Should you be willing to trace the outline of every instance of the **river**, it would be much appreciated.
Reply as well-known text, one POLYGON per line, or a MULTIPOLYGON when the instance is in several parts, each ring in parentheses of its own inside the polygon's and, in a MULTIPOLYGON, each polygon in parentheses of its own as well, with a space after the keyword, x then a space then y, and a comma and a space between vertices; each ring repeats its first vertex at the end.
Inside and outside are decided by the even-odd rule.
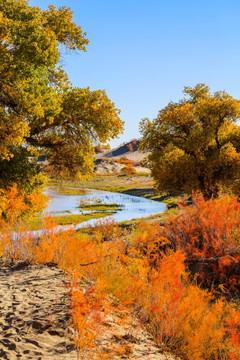
MULTIPOLYGON (((140 197, 119 193, 114 193, 105 191, 86 189, 84 195, 62 195, 52 188, 47 188, 46 192, 50 197, 50 202, 46 212, 54 216, 59 215, 88 213, 91 211, 83 211, 79 209, 80 201, 87 201, 87 203, 96 202, 110 204, 114 203, 122 205, 121 209, 117 210, 116 213, 111 216, 111 218, 118 222, 127 221, 134 219, 147 217, 153 215, 165 212, 166 210, 166 204, 140 197)), ((92 219, 76 225, 76 229, 96 223, 96 219, 92 219)))

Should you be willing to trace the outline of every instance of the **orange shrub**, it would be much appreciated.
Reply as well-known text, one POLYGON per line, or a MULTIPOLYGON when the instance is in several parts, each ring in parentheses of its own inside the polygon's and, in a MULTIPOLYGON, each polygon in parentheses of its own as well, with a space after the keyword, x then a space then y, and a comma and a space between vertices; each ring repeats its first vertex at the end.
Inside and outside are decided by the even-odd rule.
POLYGON ((36 240, 34 238, 32 233, 27 231, 28 228, 26 224, 30 220, 45 208, 47 203, 47 198, 45 195, 34 192, 28 195, 25 194, 17 189, 16 183, 14 186, 9 188, 5 191, 2 190, 0 196, 0 256, 4 256, 11 259, 12 261, 16 259, 22 259, 25 261, 30 262, 34 260, 36 256, 36 240))
MULTIPOLYGON (((16 246, 9 252, 13 258, 20 258, 28 252, 33 261, 41 263, 54 262, 68 273, 70 278, 71 311, 75 342, 79 349, 79 356, 100 359, 112 359, 111 353, 107 354, 98 347, 98 341, 104 331, 103 323, 105 314, 111 311, 113 302, 139 314, 140 319, 162 349, 170 349, 187 360, 235 360, 240 358, 240 313, 237 306, 209 290, 202 289, 191 279, 186 266, 190 260, 201 264, 201 259, 230 257, 230 265, 233 269, 232 260, 238 261, 238 231, 239 205, 235 199, 226 197, 206 203, 201 197, 196 197, 194 206, 182 207, 180 215, 168 219, 164 227, 154 224, 141 223, 137 229, 131 234, 122 231, 115 222, 100 223, 94 228, 90 229, 89 234, 82 232, 75 233, 73 228, 61 233, 51 218, 46 219, 45 230, 37 240, 21 235, 16 246)), ((218 262, 218 267, 212 268, 216 276, 220 274, 227 285, 226 272, 228 263, 221 267, 218 262)), ((16 202, 16 209, 24 208, 21 196, 16 202)), ((14 243, 10 241, 2 242, 2 251, 14 243)), ((212 277, 207 272, 209 285, 212 277)), ((230 279, 236 279, 237 274, 232 274, 230 279)), ((16 210, 16 217, 20 213, 16 210)))
POLYGON ((14 226, 18 224, 18 223, 22 223, 24 219, 31 217, 39 213, 46 207, 47 203, 47 198, 44 194, 36 192, 32 192, 31 194, 27 195, 18 190, 16 183, 14 185, 6 190, 0 190, 0 223, 2 227, 7 226, 14 226))
POLYGON ((118 224, 113 218, 110 217, 102 220, 97 220, 94 225, 95 226, 90 226, 92 237, 97 241, 112 241, 119 237, 122 233, 122 231, 118 224))
POLYGON ((136 169, 131 165, 128 165, 124 167, 121 169, 121 172, 127 175, 133 175, 137 173, 136 169))
POLYGON ((140 165, 140 161, 127 159, 127 157, 122 157, 119 159, 110 160, 124 165, 129 165, 138 166, 140 165))
POLYGON ((203 197, 199 195, 193 196, 194 204, 186 207, 182 204, 180 213, 175 216, 169 217, 160 233, 170 241, 171 247, 175 250, 181 248, 186 255, 186 262, 193 273, 199 273, 203 283, 211 287, 213 282, 216 284, 222 284, 232 291, 240 290, 240 204, 237 199, 226 195, 216 199, 205 201, 203 197))
POLYGON ((78 350, 78 354, 81 358, 107 359, 111 358, 97 345, 97 341, 100 337, 103 327, 102 325, 108 310, 108 302, 101 298, 99 299, 96 295, 96 291, 94 286, 89 286, 85 289, 77 284, 76 282, 72 282, 70 287, 71 303, 71 313, 73 321, 72 325, 74 330, 74 338, 75 344, 78 350))
POLYGON ((126 156, 124 159, 123 157, 119 159, 115 159, 114 162, 119 163, 123 165, 133 165, 133 164, 132 160, 127 159, 126 156))
MULTIPOLYGON (((196 360, 211 359, 221 359, 221 353, 223 353, 224 343, 228 333, 229 329, 227 322, 229 316, 232 320, 236 315, 236 311, 225 303, 224 299, 220 299, 215 302, 213 294, 196 286, 189 281, 184 264, 184 255, 179 251, 168 255, 164 255, 157 269, 153 271, 149 277, 149 303, 139 294, 141 301, 139 308, 147 314, 149 324, 158 342, 161 347, 169 347, 176 350, 178 354, 187 358, 196 360)), ((235 352, 239 355, 239 349, 240 341, 233 346, 235 352)))

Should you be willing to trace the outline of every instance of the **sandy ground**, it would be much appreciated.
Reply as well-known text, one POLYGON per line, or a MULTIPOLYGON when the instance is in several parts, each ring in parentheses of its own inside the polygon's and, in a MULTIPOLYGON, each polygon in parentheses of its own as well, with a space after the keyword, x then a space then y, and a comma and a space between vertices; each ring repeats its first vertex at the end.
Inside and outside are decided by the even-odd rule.
POLYGON ((178 360, 169 354, 163 354, 160 350, 154 343, 149 335, 145 330, 136 316, 132 314, 127 313, 122 310, 117 309, 106 316, 105 323, 105 328, 103 332, 102 338, 99 342, 99 346, 109 350, 111 355, 110 359, 117 360, 123 359, 152 360, 178 360))
POLYGON ((71 335, 68 329, 68 297, 65 293, 66 291, 65 282, 66 278, 63 271, 54 267, 40 266, 33 265, 19 269, 13 270, 8 267, 1 266, 0 275, 0 358, 13 360, 18 359, 47 359, 56 359, 60 360, 73 359, 77 359, 77 354, 72 341, 71 335))
POLYGON ((98 159, 95 163, 95 167, 94 172, 97 174, 103 174, 116 173, 120 173, 124 165, 116 163, 116 162, 103 159, 98 159))
MULTIPOLYGON (((74 346, 69 324, 69 298, 66 292, 66 276, 63 271, 55 267, 35 265, 25 266, 18 265, 11 268, 0 263, 0 359, 17 360, 15 359, 56 360, 77 359, 77 352, 74 346)), ((155 345, 141 325, 136 317, 125 313, 121 309, 117 309, 107 315, 101 338, 98 342, 99 349, 108 349, 109 359, 168 360, 174 360, 171 356, 163 355, 155 345), (127 350, 122 353, 118 350, 124 347, 127 350)), ((87 355, 84 359, 94 359, 87 355)))
MULTIPOLYGON (((125 166, 125 165, 120 164, 113 161, 111 161, 103 159, 97 159, 95 163, 95 167, 94 171, 95 173, 100 175, 105 174, 120 173, 121 171, 125 166)), ((134 167, 137 173, 143 173, 150 174, 150 170, 146 168, 139 165, 134 167)))

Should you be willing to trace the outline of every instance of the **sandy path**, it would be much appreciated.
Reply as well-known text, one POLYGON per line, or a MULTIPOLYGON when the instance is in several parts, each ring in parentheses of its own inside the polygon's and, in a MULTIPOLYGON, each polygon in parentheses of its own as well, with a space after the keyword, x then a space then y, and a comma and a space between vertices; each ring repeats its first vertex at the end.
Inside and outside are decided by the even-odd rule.
MULTIPOLYGON (((33 265, 22 267, 21 263, 13 269, 0 263, 0 359, 15 360, 19 359, 26 360, 30 359, 39 360, 77 360, 77 354, 69 328, 69 298, 66 294, 66 276, 63 271, 55 267, 33 265)), ((96 340, 96 353, 102 353, 103 348, 109 354, 108 359, 116 360, 125 359, 152 360, 174 360, 171 356, 162 354, 142 327, 138 319, 132 314, 126 313, 117 306, 113 312, 109 313, 105 320, 105 324, 102 328, 100 339, 96 340)), ((93 360, 94 354, 87 351, 83 359, 93 360)))
POLYGON ((8 267, 1 266, 0 271, 0 358, 9 360, 22 359, 46 360, 51 359, 56 360, 76 359, 77 355, 68 328, 68 298, 64 284, 66 277, 60 269, 43 266, 36 266, 32 265, 21 269, 12 270, 8 267))

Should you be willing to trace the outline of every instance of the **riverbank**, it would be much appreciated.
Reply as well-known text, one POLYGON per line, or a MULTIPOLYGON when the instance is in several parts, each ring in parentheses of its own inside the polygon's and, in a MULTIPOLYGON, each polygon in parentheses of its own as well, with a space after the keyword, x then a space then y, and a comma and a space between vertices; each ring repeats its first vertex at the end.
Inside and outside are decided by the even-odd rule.
POLYGON ((129 176, 127 175, 121 175, 107 174, 105 175, 96 175, 86 180, 80 181, 81 180, 71 181, 66 181, 54 179, 49 179, 48 185, 50 186, 53 185, 59 187, 59 191, 65 187, 64 194, 69 194, 71 188, 74 188, 73 191, 80 189, 93 189, 114 192, 124 193, 133 189, 137 189, 141 191, 138 196, 143 196, 148 194, 143 191, 148 191, 149 197, 153 190, 153 181, 151 177, 145 174, 137 174, 129 176))
MULTIPOLYGON (((54 221, 56 222, 56 226, 75 225, 91 220, 95 220, 106 217, 112 216, 115 212, 116 211, 94 211, 96 212, 80 214, 76 214, 56 215, 58 214, 53 215, 54 221)), ((44 224, 44 218, 37 218, 30 222, 28 230, 33 231, 41 230, 43 228, 44 224)))

